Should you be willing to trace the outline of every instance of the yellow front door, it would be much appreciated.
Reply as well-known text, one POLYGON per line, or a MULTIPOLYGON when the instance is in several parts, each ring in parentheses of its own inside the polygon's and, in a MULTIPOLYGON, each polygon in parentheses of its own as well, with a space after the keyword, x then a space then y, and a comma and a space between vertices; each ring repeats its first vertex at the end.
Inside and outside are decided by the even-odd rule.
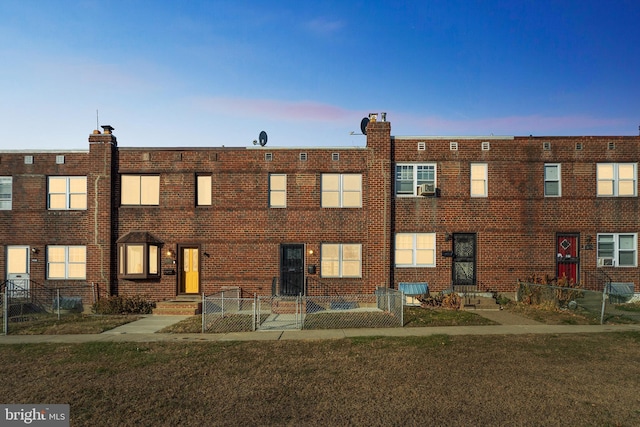
POLYGON ((183 288, 185 293, 199 293, 199 263, 198 248, 182 248, 182 259, 183 275, 182 279, 184 284, 183 288))

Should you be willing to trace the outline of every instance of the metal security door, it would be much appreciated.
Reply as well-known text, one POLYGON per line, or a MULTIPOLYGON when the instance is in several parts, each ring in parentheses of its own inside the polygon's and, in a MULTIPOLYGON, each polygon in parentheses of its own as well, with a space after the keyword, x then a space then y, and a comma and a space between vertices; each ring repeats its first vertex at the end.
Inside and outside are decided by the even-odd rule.
POLYGON ((473 233, 454 233, 453 239, 452 282, 453 286, 476 286, 476 235, 473 233))
POLYGON ((300 244, 284 244, 280 246, 281 272, 280 276, 281 284, 281 291, 282 295, 294 296, 295 295, 303 294, 304 284, 304 245, 300 244))
POLYGON ((579 234, 572 233, 557 234, 556 256, 557 276, 558 279, 566 278, 571 283, 578 283, 579 277, 579 234))

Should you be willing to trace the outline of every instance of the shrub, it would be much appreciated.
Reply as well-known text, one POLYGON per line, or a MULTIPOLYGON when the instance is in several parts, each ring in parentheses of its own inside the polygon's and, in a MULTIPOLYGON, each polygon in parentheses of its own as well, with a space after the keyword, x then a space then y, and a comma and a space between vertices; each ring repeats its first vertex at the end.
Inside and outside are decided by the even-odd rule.
POLYGON ((140 295, 135 295, 133 296, 112 296, 107 298, 101 299, 92 305, 92 312, 96 314, 150 314, 155 306, 155 303, 140 295))

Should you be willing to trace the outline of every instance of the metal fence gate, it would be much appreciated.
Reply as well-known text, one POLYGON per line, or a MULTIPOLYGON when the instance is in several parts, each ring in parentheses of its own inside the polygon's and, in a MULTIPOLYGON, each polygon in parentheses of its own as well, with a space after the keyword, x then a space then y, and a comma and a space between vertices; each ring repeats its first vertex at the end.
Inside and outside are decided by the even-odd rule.
POLYGON ((208 296, 203 295, 202 332, 219 333, 267 330, 334 329, 370 327, 374 328, 403 327, 403 299, 402 292, 386 288, 380 288, 373 294, 318 296, 255 296, 251 298, 241 298, 238 291, 224 291, 208 296))

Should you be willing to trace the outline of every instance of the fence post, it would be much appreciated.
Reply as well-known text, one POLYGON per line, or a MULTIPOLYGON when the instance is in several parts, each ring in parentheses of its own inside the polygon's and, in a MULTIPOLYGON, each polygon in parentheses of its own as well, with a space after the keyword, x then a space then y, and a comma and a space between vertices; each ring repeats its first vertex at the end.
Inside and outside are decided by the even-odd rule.
POLYGON ((405 296, 403 292, 401 292, 400 295, 400 301, 399 305, 400 315, 400 327, 403 327, 404 325, 403 314, 404 316, 404 302, 406 301, 405 296))
POLYGON ((206 315, 206 305, 207 307, 205 294, 203 291, 202 296, 202 310, 201 329, 201 333, 205 333, 206 315))
POLYGON ((8 287, 9 282, 8 281, 5 287, 4 292, 3 313, 3 329, 4 335, 8 335, 8 329, 9 301, 8 296, 9 290, 8 292, 9 285, 8 287))
POLYGON ((601 325, 604 324, 604 315, 605 311, 606 297, 608 290, 609 284, 606 284, 603 289, 602 299, 602 303, 601 314, 600 323, 601 325))
POLYGON ((252 331, 255 331, 257 326, 258 321, 257 312, 257 293, 254 293, 253 306, 253 315, 252 320, 253 318, 252 325, 252 331))

